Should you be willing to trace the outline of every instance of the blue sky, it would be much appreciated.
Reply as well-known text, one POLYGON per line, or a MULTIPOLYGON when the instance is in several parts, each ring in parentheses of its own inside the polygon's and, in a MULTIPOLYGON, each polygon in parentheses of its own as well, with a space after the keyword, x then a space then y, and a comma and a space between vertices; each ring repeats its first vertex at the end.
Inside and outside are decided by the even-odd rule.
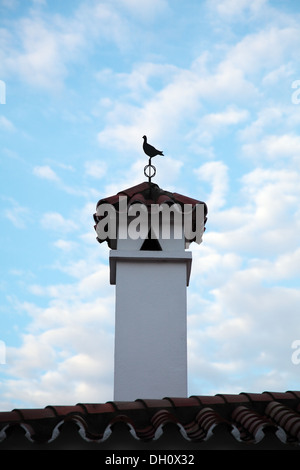
POLYGON ((5 364, 0 364, 0 409, 105 401, 113 398, 114 287, 109 285, 108 247, 96 243, 92 217, 98 199, 144 181, 145 158, 142 149, 142 137, 145 133, 151 142, 164 151, 165 157, 158 160, 156 181, 162 188, 206 201, 209 209, 207 228, 201 246, 192 245, 193 258, 192 275, 188 293, 189 395, 299 389, 300 366, 292 361, 292 343, 300 338, 300 248, 299 243, 300 221, 300 135, 300 95, 292 84, 299 80, 300 6, 298 1, 252 0, 101 0, 0 0, 0 79, 6 86, 6 100, 0 106, 0 216, 1 220, 0 339, 6 346, 5 364))

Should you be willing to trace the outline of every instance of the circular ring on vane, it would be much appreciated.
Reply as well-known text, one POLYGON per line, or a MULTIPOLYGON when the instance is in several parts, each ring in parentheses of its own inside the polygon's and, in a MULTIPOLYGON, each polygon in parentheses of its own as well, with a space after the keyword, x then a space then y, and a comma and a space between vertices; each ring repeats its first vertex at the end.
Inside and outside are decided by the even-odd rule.
POLYGON ((156 173, 156 167, 151 164, 149 164, 144 167, 144 175, 149 178, 150 178, 150 179, 154 177, 156 173))

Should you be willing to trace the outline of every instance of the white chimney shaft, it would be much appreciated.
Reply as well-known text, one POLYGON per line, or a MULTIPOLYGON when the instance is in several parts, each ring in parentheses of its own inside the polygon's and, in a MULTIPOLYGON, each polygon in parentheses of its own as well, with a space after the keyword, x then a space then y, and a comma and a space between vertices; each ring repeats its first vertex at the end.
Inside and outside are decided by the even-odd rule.
POLYGON ((183 253, 158 251, 121 251, 117 250, 110 253, 111 270, 115 273, 116 295, 114 397, 115 400, 134 400, 138 398, 162 398, 166 396, 187 396, 187 371, 186 292, 191 262, 191 253, 183 251, 183 253))

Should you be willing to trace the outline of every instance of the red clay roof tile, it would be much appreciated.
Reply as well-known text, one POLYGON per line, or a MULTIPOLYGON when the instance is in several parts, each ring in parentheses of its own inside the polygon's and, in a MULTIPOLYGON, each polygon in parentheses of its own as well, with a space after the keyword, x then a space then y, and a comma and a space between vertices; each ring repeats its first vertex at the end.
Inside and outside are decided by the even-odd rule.
POLYGON ((115 409, 113 405, 113 404, 108 402, 109 403, 99 404, 80 404, 76 405, 79 407, 79 405, 82 413, 82 409, 86 414, 112 413, 115 409))
MULTIPOLYGON (((115 402, 110 402, 116 411, 128 410, 128 401, 113 401, 115 402)), ((131 402, 131 410, 142 409, 146 408, 146 406, 143 402, 143 400, 137 400, 133 402, 131 402)))
POLYGON ((43 409, 21 409, 13 410, 18 412, 20 416, 22 421, 28 421, 40 419, 51 418, 55 417, 55 414, 53 410, 47 407, 43 409))
POLYGON ((169 400, 165 399, 138 399, 134 402, 142 402, 145 407, 150 409, 155 408, 168 408, 172 406, 172 405, 169 400))
POLYGON ((194 398, 198 400, 200 405, 207 405, 211 406, 219 404, 224 404, 225 401, 221 395, 217 395, 213 396, 195 396, 191 397, 194 398))
MULTIPOLYGON (((137 185, 121 191, 116 194, 121 195, 125 195, 130 198, 131 197, 136 194, 141 193, 149 189, 149 184, 148 182, 144 182, 137 185)), ((157 186, 156 184, 155 186, 157 186)))
POLYGON ((264 392, 260 394, 258 393, 247 393, 243 392, 238 395, 246 396, 250 402, 268 402, 273 399, 272 398, 269 393, 264 392))
POLYGON ((72 413, 79 413, 83 411, 82 407, 77 405, 75 406, 54 406, 50 405, 46 407, 45 410, 51 410, 53 415, 56 416, 65 416, 72 413))
POLYGON ((101 404, 88 404, 82 403, 72 406, 54 406, 50 405, 43 409, 21 409, 8 412, 0 412, 0 450, 7 437, 17 425, 25 430, 27 439, 32 442, 47 443, 53 442, 59 435, 65 423, 76 423, 80 437, 89 442, 105 442, 114 431, 116 425, 123 423, 137 440, 146 441, 158 438, 164 431, 165 426, 171 424, 177 427, 182 435, 189 441, 201 442, 207 441, 217 432, 225 437, 229 435, 239 443, 257 443, 265 439, 265 435, 271 433, 277 441, 300 446, 300 391, 281 393, 265 392, 261 394, 243 393, 236 395, 220 394, 213 396, 192 396, 188 398, 172 397, 159 400, 145 399, 138 399, 133 402, 109 402, 101 404))
POLYGON ((173 407, 177 408, 182 407, 199 406, 199 402, 196 397, 185 398, 175 397, 166 397, 165 399, 169 401, 172 405, 173 407))
POLYGON ((284 404, 274 401, 269 404, 266 408, 265 412, 268 417, 274 422, 278 424, 286 433, 290 441, 291 440, 296 440, 299 444, 300 432, 300 414, 295 411, 284 404))
POLYGON ((226 403, 241 403, 250 401, 248 399, 248 398, 240 394, 239 395, 227 394, 217 394, 217 396, 222 397, 226 403))

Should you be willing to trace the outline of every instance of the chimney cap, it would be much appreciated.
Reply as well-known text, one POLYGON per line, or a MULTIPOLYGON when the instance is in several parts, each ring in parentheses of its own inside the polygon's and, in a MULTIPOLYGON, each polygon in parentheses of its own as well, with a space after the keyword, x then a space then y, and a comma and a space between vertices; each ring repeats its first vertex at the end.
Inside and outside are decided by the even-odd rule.
MULTIPOLYGON (((196 213, 195 209, 197 205, 203 205, 204 213, 204 226, 206 222, 208 210, 205 202, 174 192, 170 192, 162 189, 156 184, 151 182, 143 182, 139 184, 121 191, 114 195, 100 199, 96 206, 96 210, 103 204, 108 204, 113 206, 117 213, 119 210, 120 197, 127 197, 127 208, 136 203, 143 204, 150 212, 152 204, 159 205, 166 204, 170 206, 176 204, 183 208, 184 205, 188 205, 192 206, 192 221, 195 222, 196 213)), ((108 236, 103 239, 96 238, 100 243, 107 241, 108 245, 112 248, 111 241, 108 236)), ((96 231, 97 224, 101 219, 95 212, 94 219, 96 224, 94 227, 96 231)))

